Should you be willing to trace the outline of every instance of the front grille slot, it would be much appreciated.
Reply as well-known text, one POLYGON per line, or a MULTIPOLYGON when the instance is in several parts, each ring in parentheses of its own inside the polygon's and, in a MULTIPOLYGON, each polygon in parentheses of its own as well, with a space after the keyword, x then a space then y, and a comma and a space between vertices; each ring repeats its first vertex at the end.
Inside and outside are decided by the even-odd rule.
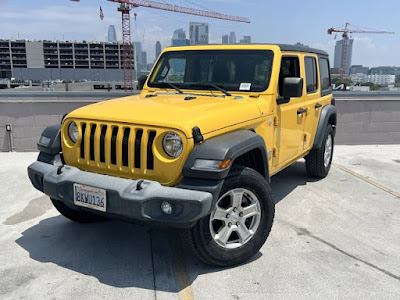
POLYGON ((100 162, 105 163, 105 138, 107 130, 107 125, 103 125, 101 128, 100 141, 100 162))
POLYGON ((122 165, 124 166, 128 166, 129 156, 128 149, 129 151, 129 144, 130 128, 125 128, 124 131, 122 145, 122 165))
POLYGON ((150 131, 148 139, 147 148, 147 169, 152 170, 154 169, 154 160, 153 147, 153 143, 156 135, 156 131, 150 131))
POLYGON ((118 127, 113 127, 112 131, 111 140, 111 152, 110 150, 111 154, 111 164, 112 164, 116 165, 117 161, 117 154, 116 156, 117 151, 116 147, 117 147, 116 143, 117 141, 118 127))
POLYGON ((143 131, 142 129, 138 129, 136 133, 135 141, 134 160, 134 167, 136 168, 140 168, 141 166, 141 143, 142 139, 143 131))
POLYGON ((83 160, 85 157, 85 135, 86 127, 86 123, 83 123, 81 128, 82 134, 80 148, 80 156, 83 160))
POLYGON ((94 161, 95 159, 95 154, 94 143, 96 128, 97 127, 96 124, 94 124, 91 126, 90 139, 90 160, 94 161))

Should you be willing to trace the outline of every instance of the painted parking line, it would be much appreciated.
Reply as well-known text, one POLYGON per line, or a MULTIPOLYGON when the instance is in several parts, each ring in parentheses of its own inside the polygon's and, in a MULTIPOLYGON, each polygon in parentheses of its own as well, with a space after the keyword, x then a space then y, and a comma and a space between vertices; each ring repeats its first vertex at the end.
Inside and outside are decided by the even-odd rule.
POLYGON ((180 290, 179 295, 179 300, 194 300, 193 291, 190 281, 189 275, 187 271, 187 268, 185 264, 185 258, 181 240, 179 234, 175 233, 174 235, 173 242, 175 253, 175 258, 174 256, 176 271, 176 277, 178 289, 180 290))
POLYGON ((332 163, 332 165, 356 177, 380 189, 396 197, 400 198, 400 193, 393 190, 375 181, 349 169, 348 168, 343 166, 336 163, 332 163))

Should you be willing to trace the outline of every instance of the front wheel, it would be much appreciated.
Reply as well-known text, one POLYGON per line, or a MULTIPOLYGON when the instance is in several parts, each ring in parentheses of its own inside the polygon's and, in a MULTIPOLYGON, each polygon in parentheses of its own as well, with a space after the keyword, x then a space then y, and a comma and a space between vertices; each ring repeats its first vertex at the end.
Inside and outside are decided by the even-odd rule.
POLYGON ((216 204, 210 215, 198 221, 194 227, 186 231, 185 234, 195 253, 207 264, 224 267, 237 265, 246 261, 256 254, 265 242, 270 232, 273 222, 275 209, 270 186, 263 176, 254 170, 249 168, 240 167, 234 169, 225 181, 216 204))

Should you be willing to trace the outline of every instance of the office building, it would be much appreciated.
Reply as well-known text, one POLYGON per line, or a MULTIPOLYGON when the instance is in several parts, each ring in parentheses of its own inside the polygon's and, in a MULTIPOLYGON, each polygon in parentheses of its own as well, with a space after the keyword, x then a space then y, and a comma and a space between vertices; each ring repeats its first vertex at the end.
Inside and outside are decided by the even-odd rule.
POLYGON ((135 57, 137 70, 140 71, 141 71, 142 67, 142 46, 141 42, 133 42, 136 55, 135 57))
POLYGON ((250 44, 251 42, 251 36, 242 36, 244 37, 240 40, 240 44, 250 44))
POLYGON ((345 39, 347 40, 342 39, 342 40, 337 41, 335 46, 334 61, 334 68, 341 68, 342 52, 343 45, 346 41, 347 43, 347 50, 345 72, 347 74, 349 74, 351 64, 352 60, 352 56, 353 44, 354 40, 352 39, 345 39))
POLYGON ((188 45, 188 40, 187 40, 185 31, 182 29, 178 29, 174 31, 173 36, 171 41, 171 45, 174 46, 184 46, 188 45))
POLYGON ((229 42, 229 35, 223 35, 222 38, 222 44, 228 44, 229 42))
POLYGON ((156 59, 160 56, 161 52, 162 49, 161 44, 158 40, 155 45, 155 59, 156 59))
POLYGON ((364 67, 361 65, 354 65, 350 67, 349 74, 368 74, 369 70, 369 68, 368 67, 364 67))
POLYGON ((362 73, 358 73, 356 74, 350 74, 350 78, 354 84, 366 83, 369 82, 374 84, 385 85, 390 85, 395 83, 395 75, 367 75, 362 73))
POLYGON ((369 73, 372 75, 395 75, 398 81, 400 78, 400 67, 390 66, 380 66, 378 67, 374 67, 370 69, 369 73))
POLYGON ((236 36, 235 32, 230 32, 229 37, 229 44, 236 44, 236 36))
POLYGON ((189 29, 189 33, 190 45, 201 45, 208 44, 209 42, 209 24, 207 23, 190 22, 189 29))
POLYGON ((141 59, 142 69, 147 69, 147 53, 146 51, 142 51, 141 55, 141 59))
POLYGON ((118 43, 88 42, 50 41, 5 40, 0 40, 0 78, 15 78, 18 80, 31 80, 35 81, 54 80, 114 80, 118 81, 123 79, 122 50, 122 45, 118 43))
POLYGON ((117 37, 116 30, 114 25, 110 25, 108 29, 108 42, 117 42, 117 37))

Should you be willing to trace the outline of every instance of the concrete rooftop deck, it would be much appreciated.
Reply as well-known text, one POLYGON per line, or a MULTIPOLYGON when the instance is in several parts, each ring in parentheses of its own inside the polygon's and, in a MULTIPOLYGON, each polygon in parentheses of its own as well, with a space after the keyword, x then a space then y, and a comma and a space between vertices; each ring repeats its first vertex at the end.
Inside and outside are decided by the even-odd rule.
POLYGON ((301 160, 272 178, 272 186, 276 203, 276 218, 270 237, 259 253, 248 263, 232 269, 218 269, 204 265, 188 251, 176 232, 150 228, 146 226, 111 221, 88 225, 76 224, 59 215, 52 206, 49 199, 32 187, 26 173, 26 167, 36 159, 37 153, 0 153, 0 298, 5 299, 176 299, 198 300, 211 299, 225 300, 264 299, 400 299, 400 145, 370 146, 336 146, 333 166, 327 179, 316 181, 306 176, 304 164, 301 160))

